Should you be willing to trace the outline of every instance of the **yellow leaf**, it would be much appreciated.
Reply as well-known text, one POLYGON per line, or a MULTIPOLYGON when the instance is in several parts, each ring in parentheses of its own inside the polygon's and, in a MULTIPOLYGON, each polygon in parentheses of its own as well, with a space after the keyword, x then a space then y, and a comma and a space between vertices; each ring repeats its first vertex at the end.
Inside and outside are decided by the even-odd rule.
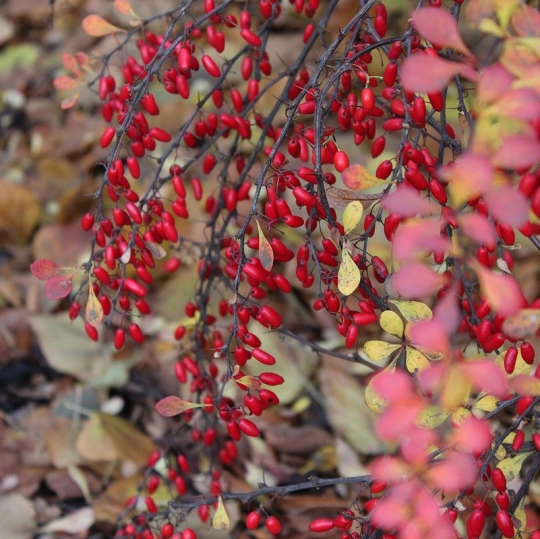
POLYGON ((343 214, 343 225, 345 234, 349 234, 358 224, 361 220, 363 212, 363 205, 358 201, 351 201, 345 208, 343 214))
POLYGON ((486 395, 479 399, 474 405, 474 407, 483 410, 487 412, 493 411, 497 407, 498 399, 492 395, 486 395))
POLYGON ((523 466, 523 463, 532 452, 527 452, 523 453, 520 453, 512 457, 506 458, 499 462, 497 467, 502 470, 506 478, 507 482, 509 482, 518 477, 523 466))
POLYGON ((448 368, 444 384, 440 397, 440 405, 449 410, 455 409, 468 400, 471 389, 471 385, 470 382, 458 365, 451 365, 448 368))
POLYGON ((412 374, 414 374, 422 371, 429 367, 429 362, 423 354, 417 350, 407 345, 406 350, 406 367, 408 371, 412 374))
POLYGON ((389 300, 389 302, 395 305, 403 316, 408 322, 416 322, 422 320, 427 320, 431 319, 433 315, 431 310, 426 304, 416 301, 409 301, 389 300))
POLYGON ((364 347, 364 351, 368 358, 373 361, 380 361, 386 358, 393 352, 403 346, 400 344, 391 344, 383 341, 373 340, 365 343, 364 347))
POLYGON ((376 413, 380 413, 384 412, 388 404, 386 400, 379 395, 372 387, 372 380, 368 384, 365 390, 365 394, 364 395, 366 403, 369 408, 376 413))
POLYGON ((352 259, 348 251, 346 249, 342 251, 342 261, 338 273, 338 288, 341 293, 348 296, 355 292, 360 283, 361 276, 359 268, 352 259))
POLYGON ((472 415, 471 411, 466 408, 463 407, 459 407, 452 415, 452 423, 456 425, 460 425, 464 420, 468 418, 472 415))
POLYGON ((256 377, 247 375, 240 378, 234 378, 234 381, 238 384, 240 384, 251 389, 259 389, 261 386, 261 381, 256 377))
POLYGON ((218 496, 218 504, 212 523, 214 529, 223 531, 229 529, 230 525, 230 519, 227 512, 221 496, 218 496))
POLYGON ((101 304, 95 294, 93 287, 89 285, 89 297, 86 305, 85 314, 86 321, 93 327, 98 327, 103 319, 104 313, 103 308, 101 304))
POLYGON ((524 495, 520 501, 517 508, 514 510, 513 515, 514 518, 517 519, 518 529, 525 529, 526 522, 525 501, 526 497, 524 495))
POLYGON ((392 311, 388 310, 382 313, 379 320, 380 325, 382 329, 388 333, 397 337, 403 337, 404 326, 402 321, 400 317, 392 311))
POLYGON ((417 425, 422 428, 426 428, 428 429, 435 428, 439 426, 445 421, 449 414, 449 412, 438 406, 434 405, 430 405, 422 411, 419 416, 417 420, 417 425))
POLYGON ((82 26, 85 32, 89 35, 93 37, 98 37, 111 34, 117 32, 126 32, 123 29, 113 25, 101 17, 94 14, 92 14, 85 17, 82 22, 82 26))
POLYGON ((485 33, 491 34, 502 39, 505 35, 505 31, 494 21, 490 19, 483 19, 478 26, 479 30, 485 33))
POLYGON ((259 256, 261 264, 266 271, 271 271, 274 261, 274 253, 272 248, 270 244, 263 233, 258 221, 257 220, 257 225, 259 237, 259 256))
POLYGON ((390 182, 379 179, 368 171, 365 167, 359 164, 354 164, 343 171, 342 178, 345 185, 350 189, 355 191, 367 189, 376 186, 380 186, 388 184, 390 182))

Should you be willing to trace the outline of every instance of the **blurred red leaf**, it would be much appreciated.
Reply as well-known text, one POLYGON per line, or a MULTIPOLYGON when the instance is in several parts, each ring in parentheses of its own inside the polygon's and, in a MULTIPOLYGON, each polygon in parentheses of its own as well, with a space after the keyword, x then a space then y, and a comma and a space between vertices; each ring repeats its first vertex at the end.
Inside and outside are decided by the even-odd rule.
POLYGON ((478 243, 488 245, 496 245, 496 235, 495 230, 491 222, 483 215, 475 213, 470 213, 465 215, 464 215, 459 219, 461 230, 468 236, 478 243))
POLYGON ((468 66, 460 63, 455 63, 421 53, 418 53, 406 59, 402 67, 401 78, 403 85, 407 90, 422 93, 430 93, 442 90, 448 83, 450 79, 459 74, 471 79, 476 78, 474 70, 468 66))
POLYGON ((494 157, 494 163, 501 168, 511 169, 526 168, 531 166, 539 161, 540 157, 540 143, 535 136, 522 134, 509 136, 505 138, 501 147, 496 153, 494 157))
POLYGON ((430 204, 427 198, 421 196, 417 190, 409 187, 401 187, 384 196, 381 202, 383 207, 393 213, 402 217, 411 217, 418 214, 425 215, 430 213, 430 204))
POLYGON ((487 192, 485 198, 491 214, 500 222, 513 227, 521 227, 527 220, 529 206, 528 201, 523 193, 509 186, 504 186, 487 192))
POLYGON ((420 299, 438 290, 442 285, 442 276, 438 274, 424 264, 420 263, 410 263, 399 269, 391 278, 391 287, 400 295, 407 299, 420 299))
POLYGON ((411 18, 412 25, 423 37, 434 45, 447 47, 451 48, 468 56, 473 56, 463 41, 459 33, 456 20, 448 11, 434 7, 427 6, 414 12, 411 18))

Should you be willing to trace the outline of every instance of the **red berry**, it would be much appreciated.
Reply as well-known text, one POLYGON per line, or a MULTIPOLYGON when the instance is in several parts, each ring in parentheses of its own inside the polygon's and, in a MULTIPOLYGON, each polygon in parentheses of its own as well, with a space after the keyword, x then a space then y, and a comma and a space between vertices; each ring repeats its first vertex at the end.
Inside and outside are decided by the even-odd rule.
POLYGON ((334 166, 338 172, 342 172, 349 167, 349 159, 346 153, 345 152, 341 150, 335 153, 333 161, 334 166))
POLYGON ((330 530, 335 527, 333 519, 329 518, 318 518, 310 523, 309 530, 316 533, 322 533, 330 530))
POLYGON ((253 530, 259 527, 261 519, 261 517, 260 513, 256 511, 252 511, 247 515, 246 520, 246 525, 247 529, 252 530, 253 530))
POLYGON ((265 525, 269 532, 275 535, 279 534, 281 531, 281 525, 279 521, 276 517, 272 516, 271 516, 266 519, 265 525))

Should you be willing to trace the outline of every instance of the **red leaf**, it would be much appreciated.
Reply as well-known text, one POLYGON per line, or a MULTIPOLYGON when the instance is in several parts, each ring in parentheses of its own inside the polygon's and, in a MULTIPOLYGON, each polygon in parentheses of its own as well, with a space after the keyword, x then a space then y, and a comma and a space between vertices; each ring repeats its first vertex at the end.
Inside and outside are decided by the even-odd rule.
POLYGON ((401 80, 404 86, 407 90, 421 93, 430 93, 442 90, 454 76, 460 74, 468 78, 476 79, 475 71, 468 66, 460 63, 453 63, 421 53, 417 53, 405 60, 401 74, 401 80))
POLYGON ((55 275, 47 280, 45 287, 45 295, 48 299, 53 300, 60 299, 69 295, 72 289, 71 276, 55 275))
POLYGON ((438 274, 424 264, 420 263, 410 263, 399 269, 391 278, 391 287, 400 295, 407 299, 421 299, 439 289, 442 285, 442 276, 438 274))
POLYGON ((427 198, 421 196, 416 189, 405 187, 401 187, 389 194, 384 196, 381 202, 384 208, 393 213, 402 217, 411 217, 418 214, 425 215, 430 213, 430 204, 427 198))
POLYGON ((434 45, 448 47, 469 56, 473 56, 463 41, 459 33, 456 20, 448 11, 434 7, 429 6, 418 10, 413 13, 411 20, 412 25, 423 37, 434 45))
POLYGON ((485 194, 485 199, 488 205, 491 214, 499 221, 504 224, 514 227, 520 227, 527 221, 528 209, 528 202, 525 196, 519 191, 509 186, 505 186, 491 191, 485 194))
POLYGON ((510 90, 514 79, 513 75, 508 71, 498 62, 482 71, 478 79, 477 94, 479 101, 486 104, 492 102, 510 90))
POLYGON ((40 259, 35 261, 30 265, 30 269, 33 275, 37 278, 41 280, 48 280, 57 275, 61 274, 61 268, 53 261, 49 259, 40 259))
POLYGON ((504 139, 502 146, 496 153, 494 157, 494 163, 501 168, 512 169, 525 168, 529 167, 538 162, 540 155, 540 142, 533 136, 521 134, 509 136, 504 139))

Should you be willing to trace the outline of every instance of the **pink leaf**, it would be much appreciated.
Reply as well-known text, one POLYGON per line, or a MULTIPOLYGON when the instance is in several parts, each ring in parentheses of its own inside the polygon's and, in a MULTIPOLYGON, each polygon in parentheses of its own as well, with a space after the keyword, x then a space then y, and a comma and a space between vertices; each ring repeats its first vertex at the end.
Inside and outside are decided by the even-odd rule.
POLYGON ((411 19, 412 26, 427 40, 433 44, 439 46, 448 47, 469 56, 473 56, 463 41, 459 33, 456 20, 448 11, 434 7, 425 7, 414 12, 411 19))
POLYGON ((444 460, 435 462, 428 471, 427 475, 431 483, 438 488, 446 492, 444 494, 453 493, 472 486, 475 484, 478 474, 476 463, 472 456, 452 451, 448 456, 444 457, 444 460))
POLYGON ((416 189, 405 187, 400 187, 391 193, 384 196, 381 202, 383 207, 395 214, 402 217, 411 217, 418 214, 425 215, 430 213, 430 204, 427 198, 421 196, 416 189))
POLYGON ((53 277, 60 274, 61 270, 60 266, 53 261, 49 259, 40 259, 35 261, 30 265, 30 269, 33 275, 37 278, 41 280, 48 280, 53 277))
POLYGON ((447 336, 452 334, 459 328, 461 317, 458 305, 458 295, 456 287, 455 285, 445 294, 441 300, 439 300, 434 310, 433 319, 438 322, 445 331, 446 329, 447 336))
POLYGON ((55 300, 60 299, 69 295, 71 291, 72 287, 71 276, 56 275, 47 280, 45 287, 45 296, 51 300, 55 300))
POLYGON ((487 359, 485 360, 477 360, 462 364, 461 367, 472 383, 477 392, 483 391, 498 398, 504 397, 508 390, 508 385, 506 377, 499 365, 487 359))
POLYGON ((396 231, 392 245, 392 253, 395 258, 401 261, 413 260, 427 255, 434 251, 439 251, 443 252, 450 249, 450 243, 448 239, 441 236, 440 231, 440 220, 435 218, 427 219, 419 220, 411 220, 400 226, 396 231))
POLYGON ((407 90, 421 93, 430 93, 442 90, 454 76, 461 74, 469 78, 474 77, 474 72, 471 68, 460 63, 454 63, 422 53, 417 53, 405 60, 401 74, 401 80, 404 86, 407 90))
POLYGON ((493 438, 490 430, 487 424, 473 416, 470 416, 461 423, 451 438, 451 443, 457 444, 455 449, 472 454, 476 452, 480 454, 490 447, 493 438))
POLYGON ((487 104, 494 101, 511 89, 512 84, 515 79, 513 75, 508 71, 499 63, 498 63, 488 67, 482 71, 478 79, 477 95, 480 102, 487 104))
POLYGON ((475 213, 470 213, 463 216, 459 219, 460 223, 460 227, 464 233, 478 243, 495 248, 496 244, 496 234, 493 226, 489 220, 483 215, 475 213))
POLYGON ((527 168, 538 162, 540 158, 540 142, 533 136, 520 134, 509 136, 504 139, 502 146, 496 153, 494 157, 495 164, 499 167, 509 169, 527 168))
POLYGON ((430 294, 438 290, 442 285, 442 276, 436 273, 427 266, 421 263, 410 263, 399 269, 391 278, 391 288, 406 299, 421 299, 430 294))
POLYGON ((373 478, 389 482, 405 478, 406 476, 410 474, 410 467, 399 458, 387 456, 383 456, 375 460, 370 466, 370 471, 373 478))
MULTIPOLYGON (((411 325, 409 329, 409 341, 414 347, 426 352, 438 353, 445 356, 449 350, 448 331, 444 323, 436 319, 426 320, 417 322, 411 325)), ((431 373, 435 372, 428 369, 431 373)))
POLYGON ((527 199, 523 193, 509 186, 504 186, 487 192, 485 198, 491 214, 499 221, 504 224, 514 227, 521 227, 527 220, 529 205, 527 199))
POLYGON ((484 267, 475 260, 469 262, 479 277, 482 291, 482 296, 487 299, 492 309, 504 316, 511 316, 516 314, 522 305, 523 297, 518 284, 513 278, 507 275, 497 274, 491 270, 484 267))

